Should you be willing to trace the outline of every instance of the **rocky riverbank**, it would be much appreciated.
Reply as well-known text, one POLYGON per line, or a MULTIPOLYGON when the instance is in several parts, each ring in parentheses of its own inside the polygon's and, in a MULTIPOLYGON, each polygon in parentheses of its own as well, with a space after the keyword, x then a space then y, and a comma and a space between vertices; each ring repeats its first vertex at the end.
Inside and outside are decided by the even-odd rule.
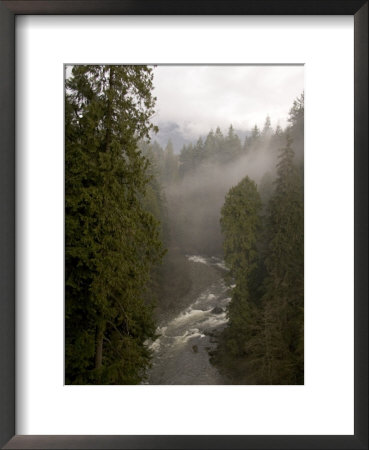
POLYGON ((148 384, 227 384, 222 376, 209 360, 211 353, 215 350, 217 343, 217 338, 227 322, 226 308, 230 300, 230 292, 224 281, 225 267, 220 259, 195 255, 187 255, 186 269, 189 282, 187 292, 183 295, 176 295, 173 299, 173 308, 160 316, 160 324, 157 330, 158 338, 149 344, 153 354, 152 368, 149 373, 148 384))

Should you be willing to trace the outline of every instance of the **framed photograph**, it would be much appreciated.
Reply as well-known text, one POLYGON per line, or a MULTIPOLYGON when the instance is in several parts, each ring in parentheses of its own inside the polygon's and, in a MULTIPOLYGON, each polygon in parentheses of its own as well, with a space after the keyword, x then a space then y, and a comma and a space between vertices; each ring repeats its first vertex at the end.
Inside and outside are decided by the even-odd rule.
POLYGON ((0 444, 7 448, 347 448, 368 448, 368 376, 367 243, 368 144, 367 119, 368 5, 363 1, 321 2, 262 2, 149 4, 120 1, 0 1, 2 67, 0 71, 1 105, 1 323, 0 444))

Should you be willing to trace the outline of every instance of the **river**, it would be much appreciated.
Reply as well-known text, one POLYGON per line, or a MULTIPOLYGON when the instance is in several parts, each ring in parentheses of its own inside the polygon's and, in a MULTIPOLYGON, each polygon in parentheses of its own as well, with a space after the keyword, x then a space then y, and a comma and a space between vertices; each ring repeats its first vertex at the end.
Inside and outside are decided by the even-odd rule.
POLYGON ((225 384, 223 379, 219 372, 209 361, 209 353, 216 348, 216 337, 227 324, 226 309, 230 299, 230 290, 226 285, 223 277, 226 271, 223 261, 215 257, 207 257, 196 255, 187 255, 187 260, 194 268, 192 277, 196 277, 196 273, 203 273, 205 269, 211 277, 211 282, 201 293, 190 300, 190 304, 177 315, 159 326, 157 330, 158 338, 149 345, 153 353, 152 367, 149 372, 147 384, 162 385, 192 385, 215 384, 225 384), (195 268, 201 264, 201 271, 195 268))

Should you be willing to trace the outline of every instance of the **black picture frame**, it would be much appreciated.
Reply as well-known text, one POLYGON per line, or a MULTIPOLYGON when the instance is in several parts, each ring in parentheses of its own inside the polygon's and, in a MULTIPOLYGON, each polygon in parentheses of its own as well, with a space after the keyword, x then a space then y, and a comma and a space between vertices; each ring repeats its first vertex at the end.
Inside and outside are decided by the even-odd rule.
POLYGON ((237 449, 368 449, 368 2, 364 0, 181 0, 174 1, 170 0, 52 0, 32 1, 11 0, 0 2, 0 445, 8 449, 71 449, 237 449), (15 295, 16 291, 15 268, 15 210, 15 27, 15 16, 23 14, 122 14, 126 15, 137 14, 155 15, 159 14, 262 15, 354 15, 355 66, 354 107, 355 121, 354 132, 355 220, 354 261, 355 265, 354 292, 355 321, 354 380, 355 384, 354 401, 354 435, 344 436, 134 436, 15 436, 15 295))

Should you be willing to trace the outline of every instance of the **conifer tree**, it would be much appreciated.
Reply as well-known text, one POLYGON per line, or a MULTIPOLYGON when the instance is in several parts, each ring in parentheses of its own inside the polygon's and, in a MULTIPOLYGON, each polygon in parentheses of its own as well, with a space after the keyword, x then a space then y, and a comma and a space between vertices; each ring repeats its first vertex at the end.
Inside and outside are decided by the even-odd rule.
POLYGON ((260 131, 257 125, 255 124, 256 125, 252 128, 250 136, 247 136, 244 143, 244 153, 248 153, 251 154, 255 151, 259 149, 260 145, 261 135, 260 131))
POLYGON ((84 65, 73 67, 72 75, 66 82, 65 112, 66 116, 65 155, 65 202, 66 221, 65 226, 66 338, 66 384, 135 384, 142 380, 151 355, 143 342, 154 335, 155 328, 151 312, 152 306, 144 301, 144 289, 148 282, 152 266, 160 260, 162 252, 157 219, 143 208, 142 203, 148 181, 148 161, 137 148, 138 140, 149 138, 149 132, 155 127, 150 123, 155 101, 152 92, 152 70, 145 66, 84 65))
POLYGON ((264 311, 264 318, 263 331, 265 339, 265 351, 264 362, 268 361, 268 376, 266 380, 269 384, 298 384, 303 383, 303 327, 304 287, 304 246, 303 201, 302 181, 294 162, 294 154, 291 137, 287 136, 286 146, 280 151, 275 190, 269 206, 270 211, 268 225, 269 238, 266 261, 267 275, 265 282, 264 311))
POLYGON ((216 150, 216 139, 213 130, 210 130, 210 131, 207 136, 204 143, 204 158, 209 161, 212 159, 216 150))
POLYGON ((267 116, 266 118, 262 132, 262 135, 265 137, 269 137, 272 135, 273 131, 271 125, 271 123, 270 116, 267 116))
POLYGON ((224 249, 225 259, 235 284, 228 313, 229 319, 228 325, 222 334, 218 349, 213 360, 221 366, 232 382, 239 384, 302 384, 304 379, 303 347, 304 274, 303 245, 304 240, 303 217, 303 191, 300 173, 295 164, 291 138, 287 136, 286 146, 280 150, 274 189, 271 189, 271 175, 269 175, 267 196, 264 192, 264 201, 270 199, 268 208, 262 211, 260 198, 254 183, 246 177, 239 185, 229 191, 222 209, 221 224, 224 237, 224 249), (266 218, 266 222, 261 230, 262 213, 266 218))
POLYGON ((275 131, 274 135, 277 136, 281 136, 283 133, 283 131, 280 125, 278 124, 275 130, 275 131))
POLYGON ((258 258, 257 249, 257 243, 261 226, 260 212, 262 207, 256 184, 246 176, 240 183, 228 192, 221 213, 221 227, 224 237, 224 255, 226 263, 230 270, 230 274, 236 285, 232 293, 232 300, 228 309, 229 325, 224 338, 226 350, 233 357, 245 356, 246 352, 246 346, 252 332, 253 324, 256 319, 257 310, 252 298, 250 298, 250 280, 257 267, 258 258))
POLYGON ((236 159, 237 158, 241 155, 242 149, 240 140, 237 134, 236 134, 232 125, 230 125, 225 141, 225 154, 224 158, 225 162, 229 162, 236 159))
POLYGON ((193 161, 193 167, 196 168, 203 162, 204 156, 204 142, 202 137, 199 137, 196 143, 193 147, 192 155, 193 161))
POLYGON ((302 172, 303 165, 304 149, 304 92, 299 97, 294 100, 293 105, 289 112, 289 116, 288 121, 290 123, 289 132, 294 144, 295 155, 296 163, 302 172))
POLYGON ((165 149, 164 154, 164 182, 169 185, 175 182, 178 178, 178 159, 174 152, 173 145, 171 140, 169 140, 165 149))
POLYGON ((261 134, 259 129, 257 125, 255 123, 255 125, 252 130, 251 137, 253 141, 255 141, 260 137, 260 133, 261 134))

